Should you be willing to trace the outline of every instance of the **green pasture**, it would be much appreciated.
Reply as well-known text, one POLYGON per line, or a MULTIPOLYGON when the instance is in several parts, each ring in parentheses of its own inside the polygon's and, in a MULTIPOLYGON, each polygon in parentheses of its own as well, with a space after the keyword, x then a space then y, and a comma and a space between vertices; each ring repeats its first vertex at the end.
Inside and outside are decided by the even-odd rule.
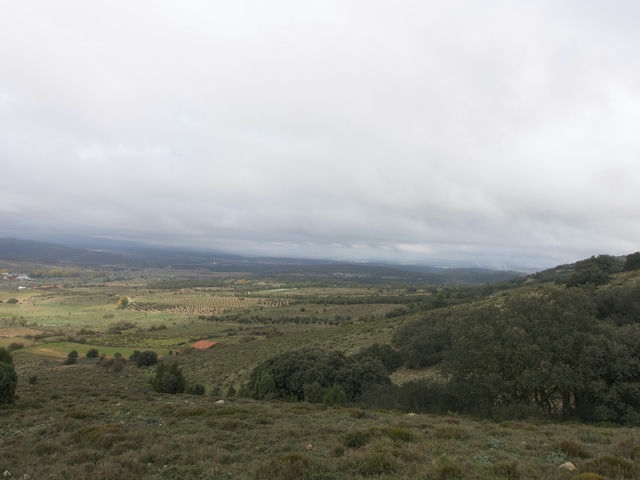
MULTIPOLYGON (((249 293, 254 284, 234 281, 227 288, 180 289, 176 290, 150 289, 143 286, 100 286, 65 288, 45 291, 34 290, 23 292, 17 305, 0 304, 0 326, 30 326, 43 332, 42 338, 25 342, 24 352, 62 359, 72 350, 78 351, 81 357, 92 347, 109 356, 119 353, 127 357, 135 350, 152 350, 162 356, 172 352, 185 351, 197 340, 208 339, 219 344, 206 352, 191 352, 179 359, 190 369, 193 378, 210 389, 239 387, 253 367, 273 355, 308 345, 351 354, 374 343, 387 343, 401 320, 385 319, 386 314, 396 308, 397 304, 345 303, 339 299, 377 293, 378 289, 367 287, 288 288, 286 284, 262 282, 259 289, 249 293), (226 309, 214 320, 197 315, 162 311, 150 312, 116 308, 120 296, 128 296, 131 301, 189 306, 198 305, 219 305, 226 309), (247 288, 248 295, 237 296, 233 293, 238 287, 247 288), (332 303, 327 299, 337 300, 341 303, 332 303), (123 330, 113 331, 123 325, 123 330)), ((1 338, 2 344, 7 345, 21 339, 1 338)))
MULTIPOLYGON (((79 353, 79 357, 83 358, 89 350, 94 348, 98 350, 100 355, 112 356, 116 353, 120 353, 123 357, 127 358, 136 350, 146 349, 142 347, 137 348, 117 346, 108 346, 97 344, 89 344, 69 342, 52 342, 30 346, 32 347, 25 347, 24 351, 39 355, 63 359, 68 355, 68 353, 75 350, 79 353)), ((155 348, 154 351, 161 357, 169 354, 169 350, 155 348)))
POLYGON ((121 321, 133 322, 142 326, 149 325, 155 322, 175 320, 175 315, 167 312, 151 313, 117 309, 116 304, 117 299, 112 303, 105 303, 103 298, 83 298, 79 299, 71 294, 67 300, 64 296, 46 299, 42 301, 35 296, 26 298, 17 305, 0 304, 0 325, 27 325, 35 327, 52 328, 88 328, 100 330, 106 330, 110 324, 121 321))

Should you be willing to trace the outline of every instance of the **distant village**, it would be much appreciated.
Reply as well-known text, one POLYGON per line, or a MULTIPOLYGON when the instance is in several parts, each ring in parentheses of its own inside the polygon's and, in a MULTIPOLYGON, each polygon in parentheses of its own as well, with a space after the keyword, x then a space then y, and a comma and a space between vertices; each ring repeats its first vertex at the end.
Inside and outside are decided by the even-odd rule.
POLYGON ((1 274, 0 275, 2 280, 10 280, 27 281, 32 279, 26 274, 16 273, 3 273, 1 274))
POLYGON ((64 286, 60 283, 55 283, 33 284, 32 277, 27 274, 22 273, 18 273, 0 272, 0 281, 11 281, 18 282, 17 288, 18 290, 31 289, 59 289, 64 286), (27 282, 31 282, 26 286, 20 282, 27 282))

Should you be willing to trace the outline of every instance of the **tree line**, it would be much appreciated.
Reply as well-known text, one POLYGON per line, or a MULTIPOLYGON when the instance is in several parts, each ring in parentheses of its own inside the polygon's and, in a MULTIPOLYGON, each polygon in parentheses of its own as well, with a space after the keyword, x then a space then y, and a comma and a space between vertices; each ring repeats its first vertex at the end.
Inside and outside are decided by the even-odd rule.
POLYGON ((396 331, 393 341, 408 368, 436 367, 441 374, 440 384, 422 385, 433 396, 447 397, 457 409, 490 417, 507 412, 579 419, 586 421, 611 421, 640 425, 640 287, 612 286, 598 290, 591 288, 547 287, 502 296, 492 304, 431 312, 419 320, 408 323, 396 331))

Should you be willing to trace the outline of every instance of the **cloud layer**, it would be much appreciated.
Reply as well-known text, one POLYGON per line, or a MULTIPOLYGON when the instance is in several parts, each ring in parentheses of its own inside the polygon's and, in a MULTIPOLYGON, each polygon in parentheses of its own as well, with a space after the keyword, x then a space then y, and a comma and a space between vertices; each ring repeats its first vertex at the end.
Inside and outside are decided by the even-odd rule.
POLYGON ((569 1, 407 2, 228 2, 184 1, 97 2, 24 0, 5 4, 0 22, 0 156, 3 184, 0 194, 0 234, 31 236, 107 236, 256 253, 416 261, 458 259, 488 264, 547 266, 598 253, 627 253, 639 249, 640 141, 635 130, 640 123, 640 62, 635 51, 640 36, 633 21, 640 13, 636 2, 569 1))

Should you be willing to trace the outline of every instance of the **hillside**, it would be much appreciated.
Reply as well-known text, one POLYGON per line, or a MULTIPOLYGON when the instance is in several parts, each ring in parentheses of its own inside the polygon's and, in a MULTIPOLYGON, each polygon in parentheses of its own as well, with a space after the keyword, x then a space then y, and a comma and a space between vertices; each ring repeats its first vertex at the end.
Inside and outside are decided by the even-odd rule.
POLYGON ((636 254, 620 258, 600 255, 531 276, 515 287, 502 289, 486 297, 446 308, 430 310, 419 318, 404 323, 394 334, 393 344, 403 355, 407 368, 435 368, 450 380, 445 384, 422 385, 424 393, 430 392, 434 404, 422 408, 437 409, 444 405, 435 398, 440 396, 456 403, 458 410, 490 417, 500 416, 503 410, 511 411, 510 415, 539 415, 555 418, 572 418, 587 421, 610 421, 640 425, 640 400, 632 393, 640 380, 640 358, 636 349, 640 339, 640 271, 634 261, 636 254))
POLYGON ((361 278, 343 264, 321 265, 308 277, 302 264, 290 259, 288 267, 301 269, 296 275, 211 271, 206 268, 128 268, 120 278, 106 275, 103 264, 94 271, 87 266, 70 278, 62 267, 43 279, 0 282, 0 348, 9 350, 18 376, 14 402, 0 407, 0 468, 18 478, 208 478, 299 479, 380 478, 568 479, 576 476, 560 466, 570 461, 587 478, 639 478, 640 372, 640 270, 634 254, 622 257, 597 256, 544 273, 491 285, 433 284, 420 279, 412 283, 387 278, 388 269, 361 278), (155 365, 137 362, 142 358, 178 367, 188 393, 162 393, 149 381, 159 375, 155 365), (192 346, 203 339, 212 347, 201 351, 192 346))
POLYGON ((36 384, 20 383, 18 400, 12 409, 0 409, 1 432, 0 467, 14 478, 135 479, 231 478, 244 480, 337 479, 471 479, 568 480, 575 475, 559 466, 571 461, 579 471, 605 474, 583 478, 638 479, 637 447, 640 443, 640 431, 630 428, 517 421, 487 422, 453 414, 438 416, 344 406, 329 407, 285 402, 270 402, 230 397, 219 403, 219 396, 155 394, 145 385, 150 369, 125 368, 121 373, 105 372, 83 359, 75 366, 40 367, 36 384))
POLYGON ((81 249, 43 242, 10 238, 0 238, 0 261, 25 262, 32 264, 38 264, 36 263, 55 265, 84 266, 115 265, 122 264, 126 261, 124 257, 118 254, 106 252, 81 249))

